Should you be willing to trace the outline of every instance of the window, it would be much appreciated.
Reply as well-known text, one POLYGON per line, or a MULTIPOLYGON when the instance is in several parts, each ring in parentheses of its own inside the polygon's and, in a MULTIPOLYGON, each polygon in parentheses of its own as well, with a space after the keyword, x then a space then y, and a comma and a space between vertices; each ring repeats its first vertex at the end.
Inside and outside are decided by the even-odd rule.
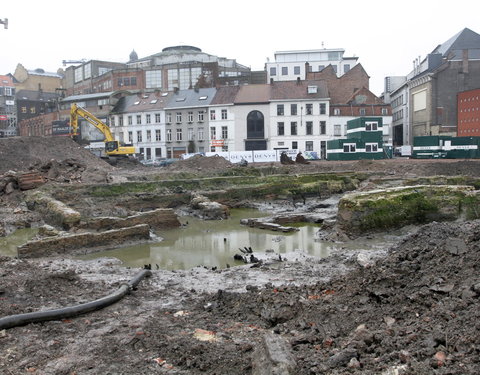
POLYGON ((111 125, 114 126, 115 126, 115 117, 113 116, 111 116, 110 121, 111 125))
POLYGON ((270 75, 272 76, 276 76, 276 67, 270 67, 270 75))
POLYGON ((215 110, 210 110, 210 120, 214 120, 216 119, 216 115, 215 110))
POLYGON ((182 113, 180 112, 176 112, 176 123, 181 123, 182 121, 182 113))
POLYGON ((226 109, 222 109, 221 112, 221 116, 222 120, 226 120, 227 118, 227 111, 226 109))
POLYGON ((339 108, 335 108, 334 111, 334 115, 340 115, 340 109, 339 108))
POLYGON ((148 114, 146 116, 146 124, 150 124, 151 122, 151 116, 152 115, 148 114))
POLYGON ((204 139, 204 131, 203 127, 199 127, 201 128, 198 128, 198 139, 199 141, 203 141, 204 139))
POLYGON ((322 115, 326 114, 326 103, 320 103, 320 114, 322 115))
POLYGON ((146 88, 161 88, 162 86, 162 74, 161 70, 155 70, 153 71, 147 71, 145 72, 146 76, 146 88))
POLYGON ((306 104, 306 114, 308 115, 312 115, 313 113, 313 104, 309 103, 310 104, 306 104))
POLYGON ((344 67, 344 73, 348 73, 346 72, 350 71, 350 64, 345 64, 344 67))
POLYGON ((161 141, 161 131, 160 129, 156 129, 155 132, 155 140, 157 141, 161 141))
POLYGON ((319 65, 318 67, 318 71, 322 71, 325 67, 325 65, 319 65))
POLYGON ((313 141, 306 141, 305 146, 305 151, 313 151, 313 141))
POLYGON ((136 124, 141 124, 141 115, 137 115, 136 118, 136 124))
POLYGON ((282 67, 282 75, 288 75, 288 67, 282 67))
POLYGON ((277 135, 281 136, 285 135, 284 122, 278 122, 277 125, 277 135))
POLYGON ((130 114, 128 117, 128 125, 132 125, 133 123, 133 118, 130 114))
POLYGON ((321 135, 325 135, 326 133, 326 121, 320 121, 320 133, 321 135))
POLYGON ((162 157, 162 149, 160 148, 155 148, 155 157, 159 158, 162 157))
POLYGON ((297 115, 297 104, 291 104, 291 109, 290 107, 291 113, 291 115, 297 115))
POLYGON ((160 123, 161 121, 161 117, 160 113, 156 113, 155 116, 155 123, 160 123))
POLYGON ((166 132, 166 140, 167 142, 171 142, 172 140, 172 131, 171 129, 167 129, 166 132))
POLYGON ((334 136, 341 136, 341 125, 339 124, 335 124, 334 127, 334 136))
POLYGON ((284 105, 282 104, 278 104, 277 107, 277 115, 279 116, 283 116, 284 114, 284 105))
POLYGON ((226 144, 225 143, 222 147, 222 152, 228 152, 228 145, 226 144))
POLYGON ((124 120, 123 116, 119 116, 119 126, 123 126, 124 124, 124 120))
POLYGON ((123 85, 126 86, 130 86, 130 79, 129 77, 125 77, 124 79, 123 77, 123 85))
POLYGON ((137 131, 137 142, 142 142, 143 140, 142 136, 142 132, 141 131, 137 131))
POLYGON ((292 148, 293 150, 297 150, 298 148, 298 143, 297 141, 293 141, 292 144, 292 148))
POLYGON ((222 126, 222 139, 228 139, 228 127, 226 126, 222 126))
POLYGON ((387 108, 382 108, 381 111, 382 115, 387 115, 388 113, 388 112, 387 108))
POLYGON ((183 137, 182 133, 182 129, 178 128, 180 129, 176 129, 176 141, 182 141, 183 137))
POLYGON ((198 111, 198 122, 203 122, 204 120, 204 111, 202 110, 203 111, 198 111))
POLYGON ((307 121, 306 124, 306 135, 313 135, 313 122, 311 121, 307 121))
POLYGON ((376 122, 366 122, 365 125, 366 131, 374 131, 378 130, 378 123, 376 122))
POLYGON ((189 111, 188 114, 188 118, 187 116, 188 120, 186 120, 190 123, 194 122, 193 121, 193 111, 189 111))
POLYGON ((172 115, 169 111, 167 114, 166 112, 166 122, 167 124, 171 124, 172 122, 172 115))
POLYGON ((367 143, 366 146, 366 152, 377 152, 378 150, 378 144, 376 143, 367 143))
POLYGON ((332 67, 335 73, 337 73, 338 68, 337 65, 332 65, 332 67))
POLYGON ((124 138, 124 132, 119 132, 119 138, 120 142, 124 142, 125 141, 124 138))
POLYGON ((299 75, 300 73, 300 66, 294 66, 294 73, 295 75, 299 75))
POLYGON ((21 112, 23 113, 27 113, 27 109, 26 106, 22 106, 21 108, 21 112))
POLYGON ((291 122, 291 135, 297 135, 297 122, 291 122))
POLYGON ((366 112, 366 109, 364 108, 360 108, 359 112, 361 116, 365 116, 366 112))
POLYGON ((216 138, 216 129, 215 127, 211 127, 210 130, 210 139, 215 140, 216 138))
POLYGON ((132 131, 129 131, 128 134, 128 141, 131 145, 133 142, 133 135, 132 131))
POLYGON ((146 133, 147 142, 151 142, 152 138, 151 137, 151 130, 147 130, 146 133))
POLYGON ((132 86, 136 86, 137 82, 136 77, 131 77, 130 80, 130 85, 132 86))
POLYGON ((190 141, 194 140, 194 129, 192 128, 188 128, 188 140, 190 141))
POLYGON ((30 107, 30 112, 31 114, 35 114, 36 112, 36 108, 34 107, 30 107))
POLYGON ((344 144, 343 147, 343 152, 348 153, 354 153, 356 150, 356 145, 354 144, 344 144))

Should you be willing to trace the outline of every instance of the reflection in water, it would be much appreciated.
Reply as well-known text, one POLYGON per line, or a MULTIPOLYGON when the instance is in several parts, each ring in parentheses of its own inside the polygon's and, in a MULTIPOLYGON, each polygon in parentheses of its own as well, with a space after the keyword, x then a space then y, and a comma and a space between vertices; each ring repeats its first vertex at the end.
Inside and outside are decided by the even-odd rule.
POLYGON ((91 259, 101 257, 115 257, 120 259, 126 266, 141 267, 145 264, 157 265, 163 269, 188 269, 200 265, 210 267, 225 268, 227 264, 233 265, 240 263, 233 261, 233 255, 239 252, 239 248, 251 246, 255 253, 263 253, 266 249, 271 249, 278 253, 284 253, 293 251, 297 249, 318 257, 325 257, 338 246, 358 249, 362 248, 367 249, 380 246, 384 248, 387 238, 381 237, 362 243, 357 241, 352 244, 337 244, 321 241, 313 241, 320 225, 312 224, 301 225, 298 232, 284 233, 270 231, 247 227, 240 224, 241 218, 268 216, 264 213, 249 209, 236 209, 231 211, 231 216, 228 220, 216 221, 204 221, 190 217, 181 218, 182 223, 189 223, 181 228, 156 232, 164 241, 137 245, 83 256, 82 259, 91 259))
POLYGON ((27 242, 33 238, 38 232, 38 228, 26 228, 17 230, 13 233, 8 236, 4 237, 0 237, 0 255, 3 255, 12 257, 17 256, 17 247, 27 242))

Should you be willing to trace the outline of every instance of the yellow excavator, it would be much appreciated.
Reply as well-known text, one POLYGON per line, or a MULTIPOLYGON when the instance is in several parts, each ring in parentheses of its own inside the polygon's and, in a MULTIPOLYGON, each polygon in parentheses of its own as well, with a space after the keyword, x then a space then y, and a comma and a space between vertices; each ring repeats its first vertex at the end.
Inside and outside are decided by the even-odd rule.
POLYGON ((71 105, 70 116, 70 125, 72 129, 72 135, 74 139, 78 136, 78 118, 82 117, 95 127, 104 135, 105 151, 108 157, 127 157, 131 155, 135 155, 135 147, 131 145, 125 145, 114 139, 109 126, 104 123, 92 114, 75 103, 71 105))

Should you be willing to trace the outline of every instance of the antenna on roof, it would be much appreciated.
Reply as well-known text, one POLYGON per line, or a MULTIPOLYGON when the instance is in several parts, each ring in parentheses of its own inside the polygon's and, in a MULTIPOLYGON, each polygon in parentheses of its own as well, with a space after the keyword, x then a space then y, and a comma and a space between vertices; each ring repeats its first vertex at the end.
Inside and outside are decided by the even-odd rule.
POLYGON ((324 48, 324 41, 322 41, 321 44, 322 48, 324 48))
POLYGON ((6 18, 2 20, 0 18, 0 24, 3 24, 4 25, 4 29, 8 29, 8 18, 6 18))

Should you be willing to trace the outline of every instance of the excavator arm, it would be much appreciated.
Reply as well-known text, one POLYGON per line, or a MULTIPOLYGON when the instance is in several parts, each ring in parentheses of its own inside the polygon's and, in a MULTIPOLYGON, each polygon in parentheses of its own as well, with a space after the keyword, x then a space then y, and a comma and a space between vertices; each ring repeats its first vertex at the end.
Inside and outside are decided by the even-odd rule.
POLYGON ((105 148, 106 154, 110 156, 120 156, 135 155, 135 146, 121 146, 119 142, 114 137, 108 125, 102 122, 102 121, 86 110, 74 103, 71 105, 70 116, 70 125, 72 129, 72 133, 73 137, 78 136, 78 118, 81 117, 97 128, 104 136, 105 148))

